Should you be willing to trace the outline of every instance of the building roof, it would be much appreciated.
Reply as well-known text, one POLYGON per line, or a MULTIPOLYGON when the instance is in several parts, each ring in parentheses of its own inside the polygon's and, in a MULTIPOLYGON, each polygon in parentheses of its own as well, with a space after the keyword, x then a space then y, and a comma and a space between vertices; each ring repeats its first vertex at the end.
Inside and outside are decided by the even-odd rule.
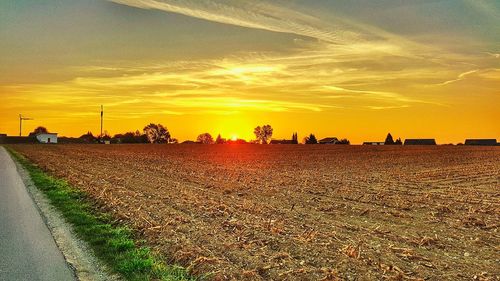
POLYGON ((294 144, 293 140, 272 140, 271 139, 270 144, 294 144))
POLYGON ((363 145, 371 145, 375 144, 379 145, 383 145, 386 143, 384 142, 376 141, 374 142, 363 142, 363 145))
POLYGON ((492 146, 496 146, 497 144, 497 140, 495 139, 466 139, 465 141, 465 145, 475 145, 492 146))
POLYGON ((328 138, 324 138, 320 140, 319 139, 319 143, 325 143, 338 142, 338 138, 334 137, 326 137, 328 138))
POLYGON ((435 139, 406 139, 404 143, 404 145, 436 145, 436 143, 435 139))
POLYGON ((56 135, 59 133, 36 133, 32 132, 27 136, 31 137, 35 137, 39 135, 56 135))

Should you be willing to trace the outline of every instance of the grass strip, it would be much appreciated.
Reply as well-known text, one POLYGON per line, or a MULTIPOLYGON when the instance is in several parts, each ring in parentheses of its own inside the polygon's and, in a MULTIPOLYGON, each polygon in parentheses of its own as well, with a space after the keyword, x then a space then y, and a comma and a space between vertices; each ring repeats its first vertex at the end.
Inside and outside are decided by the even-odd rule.
POLYGON ((112 217, 93 207, 87 195, 83 192, 71 186, 67 181, 50 176, 23 156, 10 148, 6 148, 15 160, 27 170, 35 186, 45 194, 53 206, 60 211, 64 217, 72 226, 77 235, 91 246, 94 251, 95 255, 107 263, 111 269, 117 272, 127 280, 197 280, 188 275, 185 268, 179 266, 165 265, 158 256, 154 255, 148 247, 140 246, 133 238, 132 232, 129 228, 115 224, 112 217))

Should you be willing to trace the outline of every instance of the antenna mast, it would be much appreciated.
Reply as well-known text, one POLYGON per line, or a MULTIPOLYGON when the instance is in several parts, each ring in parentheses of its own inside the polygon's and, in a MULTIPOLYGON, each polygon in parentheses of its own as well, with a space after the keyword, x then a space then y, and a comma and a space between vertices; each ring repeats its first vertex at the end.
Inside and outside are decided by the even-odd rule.
POLYGON ((34 120, 33 118, 23 117, 22 114, 19 114, 19 136, 22 136, 22 121, 27 120, 34 120))
POLYGON ((100 135, 102 139, 103 133, 103 105, 101 105, 101 122, 100 135))

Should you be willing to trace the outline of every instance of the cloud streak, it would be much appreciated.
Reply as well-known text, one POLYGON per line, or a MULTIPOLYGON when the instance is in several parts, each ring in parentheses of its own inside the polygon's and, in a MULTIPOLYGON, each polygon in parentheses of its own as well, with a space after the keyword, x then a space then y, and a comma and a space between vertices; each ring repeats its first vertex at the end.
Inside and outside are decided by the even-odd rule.
MULTIPOLYGON (((112 2, 142 9, 152 9, 181 14, 192 17, 206 20, 221 23, 250 28, 260 29, 277 32, 288 33, 309 37, 331 43, 342 44, 356 42, 362 40, 365 35, 363 29, 345 20, 338 18, 332 18, 327 22, 316 17, 299 11, 288 8, 283 5, 276 5, 262 1, 245 1, 227 0, 223 1, 203 0, 108 0, 112 2)), ((371 37, 378 36, 382 39, 379 34, 373 34, 372 31, 371 37)))
POLYGON ((468 77, 467 76, 474 74, 480 71, 477 68, 476 70, 472 70, 461 73, 460 73, 456 79, 448 80, 438 84, 438 85, 443 86, 447 85, 464 80, 468 77))
MULTIPOLYGON (((415 70, 381 72, 376 70, 352 68, 352 59, 347 59, 346 54, 336 55, 330 53, 312 52, 289 56, 253 56, 249 55, 239 58, 161 63, 139 66, 132 64, 82 66, 76 70, 83 75, 67 81, 42 84, 8 85, 0 86, 0 95, 8 95, 7 102, 13 104, 33 104, 41 108, 51 105, 65 105, 72 111, 88 112, 96 103, 105 105, 113 109, 124 118, 135 118, 147 114, 175 115, 208 112, 218 114, 236 113, 245 111, 262 112, 321 112, 344 108, 366 108, 375 109, 408 107, 418 103, 431 103, 420 99, 403 95, 393 91, 379 90, 382 83, 410 79, 415 70)), ((420 76, 435 77, 434 71, 422 72, 420 76)))
MULTIPOLYGON (((445 56, 439 48, 421 44, 409 39, 392 33, 378 27, 336 15, 332 10, 327 17, 317 15, 316 13, 310 14, 299 7, 286 2, 276 2, 257 0, 250 1, 228 0, 215 1, 211 0, 107 0, 115 3, 143 9, 151 9, 180 14, 209 21, 250 28, 259 29, 275 32, 287 33, 314 39, 313 41, 304 40, 303 44, 297 44, 304 52, 313 51, 322 56, 326 54, 336 54, 345 55, 347 60, 355 56, 375 59, 381 55, 386 55, 431 61, 435 63, 449 59, 449 55, 445 56)), ((297 38, 299 43, 301 38, 297 38)))

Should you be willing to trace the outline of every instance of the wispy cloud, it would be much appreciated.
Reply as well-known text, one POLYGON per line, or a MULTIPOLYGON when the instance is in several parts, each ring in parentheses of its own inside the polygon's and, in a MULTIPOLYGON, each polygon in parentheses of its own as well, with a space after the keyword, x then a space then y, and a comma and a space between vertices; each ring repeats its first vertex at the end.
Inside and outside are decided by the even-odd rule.
POLYGON ((337 15, 334 10, 330 12, 328 18, 322 17, 303 11, 287 2, 276 2, 257 0, 247 1, 227 0, 107 0, 112 2, 142 9, 152 9, 181 14, 192 17, 220 23, 284 33, 288 33, 311 38, 330 44, 330 50, 332 46, 338 47, 343 45, 350 49, 363 50, 370 52, 383 52, 401 56, 409 56, 418 57, 421 53, 413 51, 417 49, 429 51, 433 49, 417 43, 372 25, 363 23, 337 15))
POLYGON ((473 70, 467 71, 466 72, 460 73, 456 79, 448 80, 438 84, 436 84, 442 86, 446 85, 461 81, 466 79, 467 77, 468 76, 476 73, 480 71, 477 69, 473 70))
POLYGON ((328 85, 321 87, 329 94, 324 96, 324 98, 333 99, 356 99, 358 104, 362 107, 377 110, 386 109, 405 108, 410 107, 414 104, 428 104, 436 106, 443 106, 443 104, 441 103, 408 97, 399 93, 383 91, 367 90, 349 89, 341 87, 328 85))
POLYGON ((351 42, 361 37, 362 35, 346 28, 346 24, 341 21, 326 23, 313 16, 278 5, 274 5, 270 3, 257 0, 253 1, 237 1, 227 0, 223 1, 203 0, 108 0, 113 2, 143 9, 155 9, 169 12, 182 14, 188 16, 220 23, 279 32, 290 33, 313 38, 333 43, 340 43, 351 42))
POLYGON ((486 81, 495 83, 496 85, 500 85, 500 69, 496 68, 486 68, 482 69, 477 69, 463 72, 459 74, 458 75, 456 79, 447 80, 447 81, 437 84, 438 86, 442 86, 447 85, 466 80, 470 77, 479 78, 486 82, 486 81))
POLYGON ((485 53, 492 57, 498 59, 500 59, 500 53, 495 53, 487 52, 485 53))
MULTIPOLYGON (((329 111, 340 108, 389 108, 406 107, 418 103, 428 102, 391 91, 377 90, 383 83, 400 80, 413 79, 411 73, 417 73, 415 69, 384 72, 375 69, 363 68, 353 68, 350 55, 329 53, 323 50, 283 56, 255 55, 247 55, 240 58, 160 63, 139 66, 120 63, 120 67, 112 65, 80 67, 77 72, 83 75, 67 81, 41 84, 9 85, 0 86, 0 93, 9 93, 9 104, 26 104, 28 99, 33 106, 64 105, 68 110, 86 112, 96 104, 105 104, 124 118, 134 118, 148 114, 175 115, 202 112, 225 114, 246 111, 269 112, 287 112, 291 111, 312 112, 329 111)), ((419 75, 431 77, 435 75, 431 70, 419 75)))

